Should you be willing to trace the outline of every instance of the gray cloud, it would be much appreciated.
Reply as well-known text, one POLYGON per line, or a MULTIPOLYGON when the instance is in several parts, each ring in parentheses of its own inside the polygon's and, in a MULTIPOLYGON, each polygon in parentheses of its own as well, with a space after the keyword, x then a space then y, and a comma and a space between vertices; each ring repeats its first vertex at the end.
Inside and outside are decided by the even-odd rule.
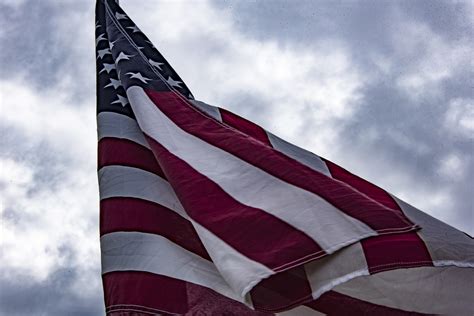
POLYGON ((93 71, 95 64, 90 62, 94 55, 92 47, 94 39, 93 28, 94 1, 37 1, 33 0, 21 1, 10 1, 4 0, 0 5, 0 17, 2 21, 2 30, 0 34, 2 42, 2 49, 0 53, 0 62, 2 66, 0 73, 0 78, 7 79, 21 75, 24 83, 38 89, 44 89, 74 79, 74 84, 68 87, 70 96, 76 98, 90 97, 90 91, 95 87, 93 71))
MULTIPOLYGON (((427 1, 365 2, 293 1, 269 1, 157 2, 136 3, 129 0, 121 0, 122 5, 156 44, 198 97, 206 101, 228 108, 376 183, 425 211, 469 233, 474 234, 472 184, 474 172, 473 150, 472 75, 471 58, 472 6, 469 2, 427 1)), ((7 237, 0 254, 5 270, 0 276, 0 309, 4 315, 102 315, 103 311, 99 274, 97 183, 95 172, 94 69, 93 1, 0 1, 0 12, 2 48, 0 52, 2 95, 14 94, 15 98, 1 99, 6 106, 0 124, 1 162, 9 168, 0 179, 0 191, 8 200, 1 214, 7 237), (26 262, 28 256, 35 256, 35 260, 26 262)))
MULTIPOLYGON (((0 283, 2 286, 2 291, 0 291, 0 303, 2 315, 75 315, 79 316, 88 315, 99 315, 103 314, 103 301, 101 295, 87 296, 82 296, 72 284, 72 280, 79 278, 82 272, 72 268, 62 268, 51 273, 47 279, 41 282, 37 282, 25 277, 16 277, 13 279, 0 278, 0 283)), ((99 278, 100 274, 96 270, 96 277, 99 278)))

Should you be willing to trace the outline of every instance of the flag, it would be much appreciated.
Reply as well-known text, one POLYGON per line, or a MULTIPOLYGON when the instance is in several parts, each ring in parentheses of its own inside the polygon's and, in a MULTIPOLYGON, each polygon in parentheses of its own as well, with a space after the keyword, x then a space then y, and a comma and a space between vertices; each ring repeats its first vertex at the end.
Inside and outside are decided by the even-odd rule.
POLYGON ((425 214, 376 186, 323 158, 287 142, 257 125, 227 110, 196 100, 188 87, 153 45, 114 0, 98 0, 96 7, 98 170, 100 194, 100 236, 102 259, 102 276, 106 311, 108 315, 186 314, 191 315, 368 315, 434 314, 473 314, 474 243, 471 237, 425 214))

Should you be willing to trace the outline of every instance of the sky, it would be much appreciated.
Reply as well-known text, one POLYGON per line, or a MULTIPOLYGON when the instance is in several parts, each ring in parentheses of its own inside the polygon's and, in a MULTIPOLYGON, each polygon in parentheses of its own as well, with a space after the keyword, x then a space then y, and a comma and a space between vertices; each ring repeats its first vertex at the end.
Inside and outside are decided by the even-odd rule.
MULTIPOLYGON (((355 1, 269 0, 263 1, 149 0, 145 1, 121 0, 120 4, 176 70, 197 99, 229 109, 259 124, 281 137, 330 160, 382 187, 407 202, 465 232, 474 235, 474 142, 473 47, 474 5, 468 1, 355 1)), ((0 147, 0 219, 0 315, 103 315, 98 224, 98 188, 96 159, 94 0, 0 0, 0 147)))

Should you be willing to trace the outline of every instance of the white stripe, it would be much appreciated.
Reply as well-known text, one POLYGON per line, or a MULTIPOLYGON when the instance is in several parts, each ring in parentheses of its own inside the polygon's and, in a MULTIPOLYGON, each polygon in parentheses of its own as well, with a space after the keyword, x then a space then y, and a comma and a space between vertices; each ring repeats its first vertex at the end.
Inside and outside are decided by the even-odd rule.
POLYGON ((161 144, 169 151, 186 162, 196 170, 216 183, 229 194, 242 203, 268 212, 304 232, 315 240, 329 253, 363 238, 375 235, 377 233, 363 223, 345 214, 317 195, 287 183, 238 158, 219 148, 211 145, 192 135, 185 132, 177 126, 153 104, 141 87, 134 86, 127 89, 127 95, 142 130, 161 144))
POLYGON ((418 233, 424 242, 434 263, 438 261, 440 265, 449 263, 461 267, 474 266, 474 240, 462 232, 417 209, 405 202, 393 196, 396 201, 408 218, 415 223, 423 227, 418 233))
POLYGON ((220 122, 222 122, 222 120, 220 112, 218 108, 218 107, 213 106, 208 104, 201 101, 195 100, 189 100, 192 104, 207 114, 220 122))
POLYGON ((360 243, 355 243, 331 255, 304 265, 305 271, 312 290, 312 294, 314 299, 318 298, 323 294, 338 285, 360 276, 369 275, 369 273, 365 257, 362 247, 360 243))
POLYGON ((292 158, 305 165, 315 170, 324 174, 329 177, 332 177, 324 161, 318 156, 313 153, 306 150, 290 143, 286 141, 267 131, 266 132, 272 146, 277 150, 292 158))
MULTIPOLYGON (((266 278, 275 273, 275 272, 261 264, 250 259, 234 249, 229 245, 224 242, 207 229, 197 223, 192 221, 194 227, 215 265, 227 282, 241 297, 245 297, 252 288, 263 279, 266 278)), ((247 296, 247 302, 250 302, 250 298, 247 296)))
POLYGON ((98 135, 99 140, 105 137, 110 137, 126 139, 132 141, 149 148, 149 145, 146 140, 136 121, 130 117, 112 112, 100 112, 97 117, 98 135))
MULTIPOLYGON (((212 233, 191 219, 189 218, 168 182, 155 174, 137 168, 122 166, 107 166, 100 169, 99 173, 100 191, 101 199, 123 196, 142 199, 154 202, 167 207, 180 215, 184 218, 190 220, 204 245, 214 262, 216 262, 219 269, 226 274, 229 284, 234 288, 237 293, 242 293, 242 297, 249 291, 249 286, 274 273, 274 272, 261 264, 248 258, 234 249, 212 233), (247 271, 244 274, 242 270, 247 271)), ((250 304, 250 300, 246 300, 247 304, 250 304)))
POLYGON ((434 266, 439 267, 454 266, 462 268, 474 268, 474 262, 470 261, 462 260, 434 260, 433 263, 434 266))
POLYGON ((167 276, 200 285, 214 290, 221 294, 238 301, 242 301, 228 286, 215 267, 213 263, 173 243, 167 239, 159 235, 136 232, 115 232, 101 236, 102 264, 102 273, 106 273, 116 271, 143 271, 167 276))
MULTIPOLYGON (((279 151, 305 165, 315 170, 324 174, 329 177, 332 177, 324 161, 318 156, 311 152, 306 150, 286 141, 271 133, 265 130, 266 133, 273 148, 279 151)), ((212 117, 221 122, 222 122, 222 118, 218 107, 205 103, 201 101, 193 100, 189 100, 191 103, 212 117)))
POLYGON ((356 278, 335 288, 337 292, 359 299, 376 304, 404 310, 431 314, 454 315, 474 315, 474 307, 472 303, 474 289, 474 271, 469 268, 447 267, 419 267, 421 268, 399 269, 378 273, 374 275, 356 278))
POLYGON ((102 167, 99 171, 99 187, 101 200, 113 197, 130 197, 142 199, 157 203, 175 211, 187 219, 187 215, 169 183, 160 177, 147 171, 141 169, 125 166, 113 165, 102 167))

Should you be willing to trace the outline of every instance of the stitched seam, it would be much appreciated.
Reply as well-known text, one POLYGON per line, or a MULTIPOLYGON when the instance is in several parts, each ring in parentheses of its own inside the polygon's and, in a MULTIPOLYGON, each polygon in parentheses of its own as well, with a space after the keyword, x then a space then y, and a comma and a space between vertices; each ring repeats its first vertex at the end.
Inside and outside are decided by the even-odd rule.
POLYGON ((395 262, 386 264, 382 264, 376 265, 372 267, 370 267, 370 269, 375 268, 381 267, 385 267, 401 265, 419 264, 430 263, 432 264, 434 262, 426 260, 425 260, 423 261, 418 261, 400 262, 395 262))
POLYGON ((108 309, 112 309, 115 307, 136 307, 153 310, 154 311, 166 312, 168 311, 161 310, 156 308, 148 307, 144 305, 132 304, 113 304, 115 305, 110 305, 105 308, 108 309))
POLYGON ((169 311, 162 310, 150 307, 144 306, 146 305, 126 304, 113 304, 115 305, 110 305, 106 307, 106 312, 111 312, 119 310, 133 310, 137 311, 139 307, 140 308, 146 310, 143 312, 153 313, 157 312, 164 313, 172 314, 176 314, 169 311), (118 307, 117 309, 113 307, 118 307), (145 311, 148 310, 150 311, 145 311))
MULTIPOLYGON (((110 311, 106 311, 106 314, 109 314, 117 312, 136 312, 143 313, 151 315, 162 315, 155 312, 151 312, 144 310, 129 308, 121 308, 123 309, 118 309, 110 311)), ((166 313, 169 314, 171 313, 166 313)), ((173 314, 176 315, 178 314, 173 314)))

